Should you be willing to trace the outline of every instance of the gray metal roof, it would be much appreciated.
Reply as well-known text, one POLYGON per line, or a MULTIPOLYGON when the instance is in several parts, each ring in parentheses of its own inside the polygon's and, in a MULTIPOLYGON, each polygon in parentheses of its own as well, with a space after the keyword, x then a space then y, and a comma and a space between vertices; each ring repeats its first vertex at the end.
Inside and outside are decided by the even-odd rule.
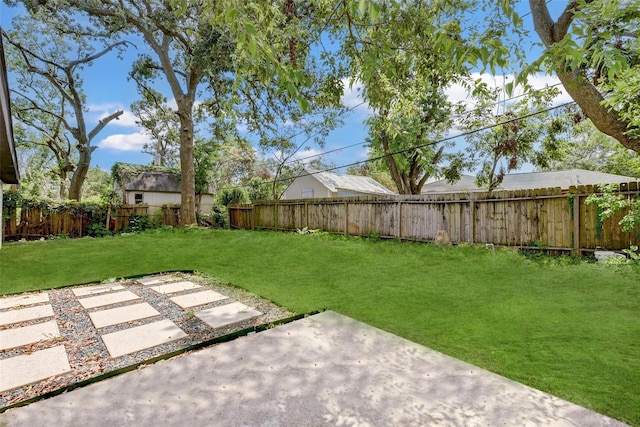
POLYGON ((7 184, 19 184, 19 173, 15 150, 11 115, 9 91, 6 72, 6 67, 4 57, 4 50, 2 44, 2 39, 0 36, 0 182, 7 184))
MULTIPOLYGON (((500 186, 496 190, 521 190, 542 188, 559 187, 563 189, 569 189, 570 186, 588 185, 635 182, 639 180, 639 178, 579 169, 572 169, 570 170, 506 174, 500 186)), ((472 191, 487 191, 475 185, 475 177, 470 175, 462 175, 461 180, 453 184, 449 184, 445 179, 423 185, 422 193, 441 192, 472 191)))
MULTIPOLYGON (((181 193, 181 176, 177 173, 154 171, 139 171, 141 172, 123 174, 122 178, 126 191, 162 192, 169 193, 181 193)), ((208 194, 212 194, 216 191, 210 185, 208 194)))
POLYGON ((394 195, 394 193, 372 178, 371 177, 341 174, 330 172, 320 172, 306 167, 299 176, 311 175, 315 178, 332 192, 336 192, 339 190, 345 190, 369 194, 375 194, 394 195))

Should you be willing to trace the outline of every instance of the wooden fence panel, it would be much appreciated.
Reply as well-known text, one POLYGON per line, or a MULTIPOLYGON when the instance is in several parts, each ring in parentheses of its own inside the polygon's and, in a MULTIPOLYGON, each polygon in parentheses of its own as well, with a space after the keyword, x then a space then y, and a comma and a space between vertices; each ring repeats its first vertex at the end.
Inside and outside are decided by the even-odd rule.
POLYGON ((248 229, 250 230, 254 229, 253 214, 253 205, 241 204, 243 205, 236 205, 229 207, 228 211, 230 218, 230 224, 232 228, 248 229))
MULTIPOLYGON (((568 194, 557 188, 515 191, 439 194, 412 196, 344 198, 267 201, 256 202, 249 215, 247 206, 229 209, 232 226, 241 228, 294 229, 307 227, 331 232, 358 235, 377 233, 381 236, 433 242, 439 230, 446 230, 453 242, 482 242, 515 247, 545 247, 562 250, 592 250, 600 246, 616 250, 627 248, 631 244, 640 244, 640 233, 623 233, 617 223, 627 212, 619 212, 609 219, 600 222, 596 206, 585 204, 586 197, 598 190, 593 186, 571 187, 568 194)), ((640 197, 638 182, 620 186, 628 197, 640 197)))

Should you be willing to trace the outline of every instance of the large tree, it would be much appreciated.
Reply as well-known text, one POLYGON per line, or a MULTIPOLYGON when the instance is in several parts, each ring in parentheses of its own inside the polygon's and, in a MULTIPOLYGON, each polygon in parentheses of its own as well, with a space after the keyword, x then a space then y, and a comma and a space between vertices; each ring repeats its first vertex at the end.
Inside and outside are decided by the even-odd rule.
POLYGON ((7 47, 7 52, 10 68, 15 72, 17 84, 12 88, 13 98, 12 111, 16 119, 26 127, 25 139, 20 144, 46 147, 55 158, 54 172, 60 179, 60 197, 81 200, 82 186, 89 170, 92 153, 98 148, 91 143, 97 135, 108 123, 122 115, 124 111, 117 111, 102 118, 91 127, 86 117, 87 103, 82 87, 83 82, 80 74, 84 68, 121 46, 123 42, 107 43, 102 49, 96 44, 105 38, 88 38, 80 31, 69 33, 45 16, 39 15, 33 17, 19 16, 14 18, 11 29, 3 32, 7 47), (70 174, 68 193, 65 182, 70 174))
MULTIPOLYGON (((205 20, 200 2, 190 2, 182 14, 177 14, 170 2, 159 0, 104 0, 96 1, 74 0, 53 0, 48 2, 26 1, 31 10, 43 12, 43 7, 50 14, 60 19, 73 20, 79 15, 84 14, 101 28, 119 33, 132 33, 142 38, 149 49, 149 54, 143 52, 134 65, 134 73, 140 78, 150 81, 162 77, 168 84, 176 103, 180 127, 180 165, 182 190, 180 224, 185 225, 196 223, 194 151, 194 106, 201 91, 206 88, 209 96, 215 100, 212 104, 218 106, 230 96, 230 83, 227 73, 232 70, 233 40, 225 29, 211 24, 205 20)), ((222 114, 220 107, 217 113, 222 114)))
POLYGON ((561 14, 555 20, 550 14, 547 0, 529 0, 536 31, 547 50, 541 62, 548 70, 553 70, 567 91, 586 115, 601 132, 611 136, 629 149, 640 153, 640 101, 637 96, 640 85, 640 0, 576 0, 568 2, 561 14))

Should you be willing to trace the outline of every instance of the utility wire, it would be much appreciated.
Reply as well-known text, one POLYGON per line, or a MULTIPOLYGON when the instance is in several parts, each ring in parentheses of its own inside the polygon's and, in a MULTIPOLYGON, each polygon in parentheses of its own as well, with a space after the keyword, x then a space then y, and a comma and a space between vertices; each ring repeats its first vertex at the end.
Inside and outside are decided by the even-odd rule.
MULTIPOLYGON (((313 158, 322 156, 349 148, 366 144, 366 142, 359 142, 357 143, 348 145, 322 152, 299 158, 288 160, 282 164, 285 165, 295 163, 313 158)), ((509 102, 521 98, 530 94, 530 92, 528 92, 503 100, 488 104, 486 106, 495 106, 509 102)), ((481 106, 463 113, 452 115, 452 118, 464 117, 476 111, 480 110, 481 106)), ((561 85, 561 83, 557 83, 545 88, 532 91, 533 92, 540 92, 561 85)), ((344 112, 349 112, 357 108, 365 103, 364 101, 344 112)), ((409 128, 410 131, 415 128, 409 128)), ((300 132, 294 136, 300 135, 300 132)))
MULTIPOLYGON (((510 123, 562 108, 576 104, 572 101, 566 103, 516 117, 469 131, 443 138, 439 140, 413 146, 378 156, 367 158, 367 159, 325 169, 318 171, 310 172, 309 175, 314 175, 324 172, 328 172, 348 167, 383 159, 387 157, 405 153, 413 151, 417 149, 435 145, 458 138, 467 136, 494 128, 495 127, 510 123)), ((275 184, 285 182, 295 178, 295 176, 291 176, 264 182, 267 184, 275 184)), ((233 186, 236 188, 250 188, 246 185, 233 186)))

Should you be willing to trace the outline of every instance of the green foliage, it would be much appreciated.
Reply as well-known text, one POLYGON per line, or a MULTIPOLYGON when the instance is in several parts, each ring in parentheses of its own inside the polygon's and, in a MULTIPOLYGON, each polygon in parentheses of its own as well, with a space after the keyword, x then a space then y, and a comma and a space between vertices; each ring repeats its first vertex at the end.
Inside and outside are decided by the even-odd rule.
POLYGON ((242 187, 225 187, 219 191, 216 195, 216 201, 218 205, 222 206, 227 207, 231 204, 246 204, 251 202, 248 193, 246 189, 242 187))
POLYGON ((86 231, 88 236, 95 237, 105 237, 111 234, 111 232, 107 229, 103 223, 99 223, 95 222, 88 225, 86 231))
POLYGON ((536 115, 529 115, 534 112, 543 111, 551 104, 553 99, 558 93, 558 89, 553 88, 539 92, 516 103, 515 106, 507 107, 503 115, 495 116, 495 99, 489 97, 482 100, 483 104, 464 120, 467 129, 475 129, 493 125, 490 129, 468 135, 466 139, 469 143, 468 151, 471 161, 480 167, 475 184, 491 191, 499 187, 507 173, 519 169, 525 162, 530 162, 539 167, 545 167, 550 160, 557 157, 557 136, 565 130, 566 119, 559 115, 554 117, 549 112, 536 115))
POLYGON ((147 215, 143 214, 131 214, 129 217, 129 226, 121 230, 122 233, 137 233, 156 228, 159 226, 159 223, 152 218, 147 215))
POLYGON ((272 200, 272 180, 266 179, 259 177, 253 177, 248 181, 247 186, 248 197, 250 201, 259 200, 272 200))
POLYGON ((586 203, 598 206, 598 217, 601 221, 610 217, 615 213, 619 211, 628 209, 628 213, 618 222, 624 232, 632 232, 638 227, 640 232, 640 198, 630 198, 618 193, 619 188, 618 184, 607 184, 600 186, 601 194, 592 194, 586 199, 586 203))
POLYGON ((582 115, 578 115, 574 117, 578 123, 571 127, 571 131, 567 137, 558 140, 555 148, 557 152, 556 157, 547 164, 546 170, 563 170, 577 168, 640 178, 640 154, 626 148, 610 137, 596 130, 590 120, 582 120, 582 115))

